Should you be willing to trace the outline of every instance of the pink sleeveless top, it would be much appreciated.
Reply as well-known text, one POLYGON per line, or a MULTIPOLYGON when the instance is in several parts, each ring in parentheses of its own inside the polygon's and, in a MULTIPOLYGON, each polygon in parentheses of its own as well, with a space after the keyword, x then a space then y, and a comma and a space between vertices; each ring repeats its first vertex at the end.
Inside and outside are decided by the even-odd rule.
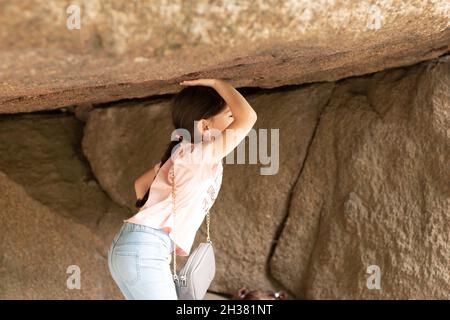
POLYGON ((162 229, 169 234, 170 239, 177 245, 176 254, 180 256, 188 256, 195 238, 196 233, 204 220, 207 212, 214 203, 221 186, 223 169, 222 160, 213 164, 208 156, 213 153, 213 146, 211 142, 192 143, 181 141, 175 148, 172 154, 159 170, 150 188, 149 196, 146 202, 135 215, 124 221, 162 229), (173 215, 172 182, 172 172, 175 168, 175 221, 173 215))

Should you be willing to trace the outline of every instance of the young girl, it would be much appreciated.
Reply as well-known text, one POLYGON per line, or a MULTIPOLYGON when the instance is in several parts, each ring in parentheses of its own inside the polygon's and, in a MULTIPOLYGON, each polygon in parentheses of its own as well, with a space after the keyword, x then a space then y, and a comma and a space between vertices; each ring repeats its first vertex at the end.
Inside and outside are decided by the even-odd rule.
POLYGON ((187 86, 176 95, 172 105, 172 121, 176 131, 175 140, 170 142, 160 162, 137 179, 134 185, 137 199, 136 206, 141 209, 133 216, 126 220, 114 238, 108 253, 109 271, 126 299, 178 299, 170 267, 171 253, 183 256, 189 256, 196 233, 216 198, 222 182, 222 159, 236 147, 250 131, 257 119, 256 113, 242 95, 229 84, 219 79, 198 79, 179 83, 187 86), (172 186, 173 182, 175 189, 175 218, 173 214, 172 186))

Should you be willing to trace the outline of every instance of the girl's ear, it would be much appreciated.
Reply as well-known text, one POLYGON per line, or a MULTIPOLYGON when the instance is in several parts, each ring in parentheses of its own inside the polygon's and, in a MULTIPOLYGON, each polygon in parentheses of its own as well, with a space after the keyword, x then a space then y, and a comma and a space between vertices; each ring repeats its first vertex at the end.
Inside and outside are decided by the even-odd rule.
POLYGON ((197 126, 198 132, 202 133, 202 134, 207 130, 209 129, 210 125, 209 120, 205 119, 201 119, 200 121, 199 119, 197 126))
POLYGON ((202 119, 197 121, 197 130, 199 134, 199 137, 201 137, 201 141, 204 141, 204 139, 208 139, 203 137, 209 137, 210 132, 209 131, 209 121, 206 119, 202 119))

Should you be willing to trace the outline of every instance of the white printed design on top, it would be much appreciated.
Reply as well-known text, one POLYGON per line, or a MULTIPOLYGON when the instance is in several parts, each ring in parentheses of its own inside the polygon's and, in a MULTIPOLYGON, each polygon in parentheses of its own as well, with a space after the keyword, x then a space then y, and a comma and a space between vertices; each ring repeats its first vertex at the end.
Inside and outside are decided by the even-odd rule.
POLYGON ((203 207, 204 213, 206 216, 207 211, 210 209, 216 198, 219 190, 222 179, 222 174, 218 174, 211 185, 208 187, 206 196, 203 200, 203 207))

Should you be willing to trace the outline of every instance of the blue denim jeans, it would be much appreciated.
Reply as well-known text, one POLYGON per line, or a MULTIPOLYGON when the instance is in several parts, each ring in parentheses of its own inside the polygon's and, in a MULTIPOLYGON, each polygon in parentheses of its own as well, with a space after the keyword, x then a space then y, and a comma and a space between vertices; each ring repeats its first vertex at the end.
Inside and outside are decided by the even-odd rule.
POLYGON ((171 257, 174 247, 173 242, 165 231, 159 229, 133 223, 125 222, 119 231, 115 236, 108 252, 108 259, 109 269, 114 280, 124 296, 128 300, 177 300, 177 294, 170 267, 171 257))

